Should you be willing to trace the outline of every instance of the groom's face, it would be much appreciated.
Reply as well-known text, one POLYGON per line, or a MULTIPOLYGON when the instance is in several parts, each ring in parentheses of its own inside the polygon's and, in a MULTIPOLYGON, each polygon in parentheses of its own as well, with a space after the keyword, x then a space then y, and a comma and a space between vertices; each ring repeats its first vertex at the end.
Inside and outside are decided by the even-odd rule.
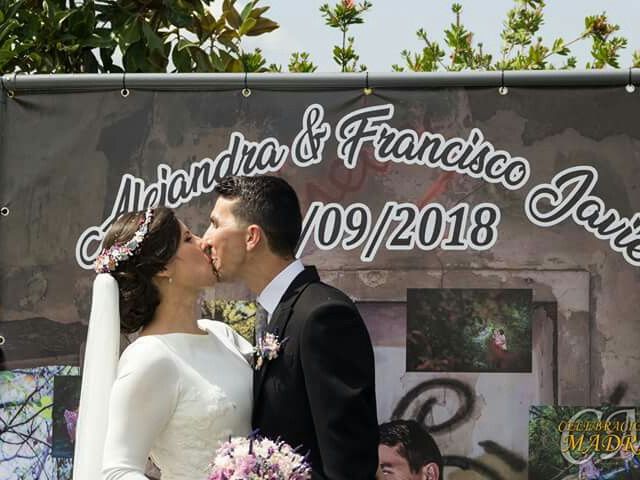
POLYGON ((210 247, 214 265, 221 281, 233 281, 240 277, 245 262, 247 251, 246 244, 247 230, 237 219, 233 213, 234 208, 239 200, 233 200, 219 196, 210 215, 210 224, 203 237, 204 247, 210 247))

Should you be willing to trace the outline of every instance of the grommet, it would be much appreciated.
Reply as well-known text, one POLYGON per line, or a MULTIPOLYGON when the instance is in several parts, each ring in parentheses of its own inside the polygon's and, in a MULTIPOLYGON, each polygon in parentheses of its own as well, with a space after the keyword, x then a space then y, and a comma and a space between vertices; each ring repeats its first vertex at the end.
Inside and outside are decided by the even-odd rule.
POLYGON ((122 88, 120 93, 123 98, 127 98, 129 96, 130 92, 128 88, 126 86, 126 72, 123 72, 122 81, 122 88))
POLYGON ((629 93, 634 93, 636 89, 636 88, 632 81, 632 68, 629 68, 628 82, 626 86, 625 85, 625 90, 629 93))
POLYGON ((244 87, 242 91, 242 95, 246 98, 248 98, 251 94, 252 93, 249 87, 248 86, 248 76, 246 71, 245 69, 244 76, 244 87))
MULTIPOLYGON (((4 83, 4 77, 0 77, 2 78, 2 86, 6 88, 7 92, 7 97, 12 99, 15 98, 16 94, 14 90, 8 89, 5 87, 4 83)), ((13 75, 13 84, 15 87, 17 75, 17 71, 15 71, 13 75)))
POLYGON ((498 89, 499 94, 503 96, 508 94, 510 92, 509 91, 504 82, 504 70, 501 70, 501 84, 499 88, 498 89))
POLYGON ((369 74, 367 70, 365 80, 365 86, 363 90, 364 95, 370 95, 373 93, 373 89, 369 87, 369 74))
POLYGON ((0 335, 0 346, 5 344, 6 341, 4 336, 0 335))
POLYGON ((0 208, 0 215, 5 217, 9 215, 10 214, 10 210, 9 208, 5 206, 0 208))

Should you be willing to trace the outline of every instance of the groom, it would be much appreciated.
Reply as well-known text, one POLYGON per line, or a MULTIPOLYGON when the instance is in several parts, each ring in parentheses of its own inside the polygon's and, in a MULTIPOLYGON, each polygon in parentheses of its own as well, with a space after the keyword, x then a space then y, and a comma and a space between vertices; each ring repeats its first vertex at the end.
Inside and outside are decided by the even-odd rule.
POLYGON ((374 480, 378 463, 378 427, 376 409, 373 350, 366 328, 354 304, 344 293, 321 282, 314 267, 305 267, 294 257, 301 230, 302 218, 296 193, 285 180, 271 176, 245 177, 231 176, 222 179, 214 190, 218 194, 211 216, 211 224, 203 238, 203 248, 210 248, 221 281, 241 280, 256 294, 259 305, 266 311, 266 333, 272 333, 284 342, 275 359, 265 361, 254 374, 253 426, 263 435, 274 439, 278 437, 295 447, 301 445, 301 452, 309 451, 314 480, 374 480))

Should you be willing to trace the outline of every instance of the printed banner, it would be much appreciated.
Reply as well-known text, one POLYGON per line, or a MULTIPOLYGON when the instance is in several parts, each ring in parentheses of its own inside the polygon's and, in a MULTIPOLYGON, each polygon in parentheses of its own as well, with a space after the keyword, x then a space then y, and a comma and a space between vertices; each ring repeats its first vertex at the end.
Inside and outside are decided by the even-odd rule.
MULTIPOLYGON (((92 266, 107 228, 121 213, 162 204, 176 209, 177 215, 197 234, 206 231, 216 183, 225 175, 277 174, 290 182, 300 196, 304 222, 298 253, 305 263, 317 266, 323 280, 349 293, 360 309, 374 344, 379 422, 410 418, 429 430, 446 460, 444 479, 543 480, 578 477, 580 454, 567 459, 553 441, 539 440, 554 429, 540 422, 546 410, 556 420, 567 412, 559 408, 590 405, 605 418, 611 414, 599 405, 634 405, 640 400, 637 311, 640 300, 640 131, 635 120, 640 98, 620 88, 596 88, 514 88, 504 97, 493 88, 387 89, 364 95, 361 90, 255 91, 247 98, 238 91, 166 92, 134 91, 125 99, 118 92, 46 93, 18 95, 1 103, 0 204, 11 212, 0 218, 0 333, 7 341, 0 348, 0 366, 7 375, 21 376, 25 369, 59 395, 47 447, 60 468, 70 462, 75 381, 44 373, 54 365, 80 366, 91 300, 92 266)), ((256 300, 240 285, 219 285, 207 294, 206 315, 226 320, 250 339, 256 300)), ((18 472, 31 467, 11 449, 11 439, 0 425, 1 471, 18 472)), ((593 460, 606 477, 616 469, 637 470, 635 461, 622 463, 614 456, 593 460)), ((0 404, 0 417, 10 415, 13 399, 0 404)))

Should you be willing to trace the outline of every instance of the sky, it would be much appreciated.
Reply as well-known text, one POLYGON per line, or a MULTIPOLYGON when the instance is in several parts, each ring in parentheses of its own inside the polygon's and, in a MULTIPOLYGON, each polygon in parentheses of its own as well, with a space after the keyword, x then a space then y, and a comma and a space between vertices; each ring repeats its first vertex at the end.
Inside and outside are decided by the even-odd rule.
MULTIPOLYGON (((373 6, 365 15, 365 24, 352 26, 349 34, 355 36, 355 47, 360 56, 360 63, 365 63, 369 72, 391 72, 393 63, 402 64, 401 50, 420 51, 424 43, 415 36, 418 28, 424 28, 431 39, 440 41, 442 46, 443 31, 455 18, 451 10, 452 0, 371 0, 373 6)), ((249 38, 242 43, 245 50, 260 47, 269 63, 281 64, 285 72, 291 52, 308 51, 319 72, 337 72, 339 67, 332 61, 332 47, 341 42, 341 32, 325 25, 318 8, 325 2, 317 0, 263 0, 258 6, 272 6, 265 15, 280 24, 280 29, 259 37, 249 38)), ((584 29, 585 16, 606 12, 610 22, 621 25, 618 34, 629 39, 628 47, 621 52, 620 68, 630 68, 632 52, 640 48, 640 0, 548 0, 544 13, 545 22, 540 32, 545 44, 551 46, 554 38, 561 37, 567 42, 576 38, 584 29)), ((497 56, 500 50, 502 25, 508 11, 514 4, 514 0, 457 0, 462 6, 462 22, 474 35, 474 44, 482 41, 484 52, 497 56)), ((572 54, 578 58, 578 68, 583 68, 591 58, 589 54, 591 46, 589 41, 582 41, 572 47, 572 54)), ((563 59, 557 56, 556 65, 563 64, 563 59)), ((246 3, 240 0, 238 8, 246 3)))

